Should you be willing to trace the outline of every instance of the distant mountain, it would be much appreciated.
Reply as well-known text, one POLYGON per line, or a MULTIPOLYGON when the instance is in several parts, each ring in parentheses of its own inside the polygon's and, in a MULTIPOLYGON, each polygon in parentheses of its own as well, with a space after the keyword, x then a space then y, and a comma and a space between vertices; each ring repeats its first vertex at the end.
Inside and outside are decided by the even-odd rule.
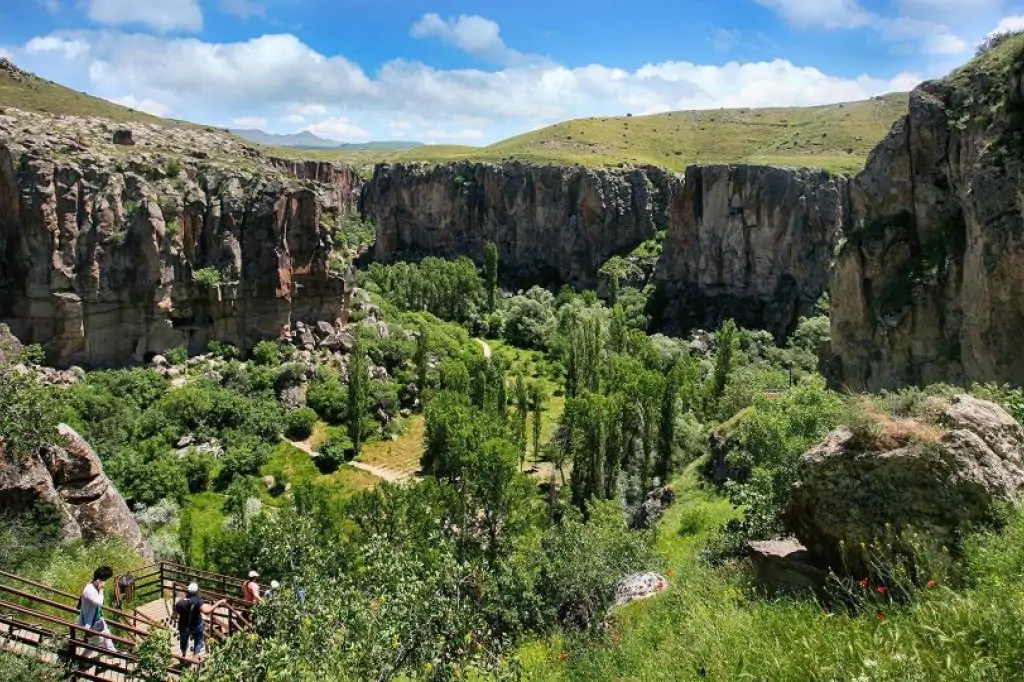
POLYGON ((274 134, 255 129, 230 129, 231 133, 248 141, 271 147, 285 147, 303 149, 326 149, 352 151, 404 150, 422 146, 422 143, 413 141, 372 141, 364 143, 341 143, 320 137, 308 131, 304 131, 293 134, 274 134))

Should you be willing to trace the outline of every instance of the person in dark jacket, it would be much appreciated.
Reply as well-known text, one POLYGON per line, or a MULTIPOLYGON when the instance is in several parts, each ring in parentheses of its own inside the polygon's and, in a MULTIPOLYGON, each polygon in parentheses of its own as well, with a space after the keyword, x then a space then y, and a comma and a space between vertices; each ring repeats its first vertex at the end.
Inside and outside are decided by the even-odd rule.
POLYGON ((205 621, 203 616, 211 614, 215 609, 226 603, 225 598, 211 604, 205 601, 199 596, 197 583, 190 583, 187 588, 187 594, 175 604, 172 620, 177 622, 181 654, 183 657, 187 655, 189 640, 193 640, 193 655, 198 656, 204 652, 205 646, 205 621))

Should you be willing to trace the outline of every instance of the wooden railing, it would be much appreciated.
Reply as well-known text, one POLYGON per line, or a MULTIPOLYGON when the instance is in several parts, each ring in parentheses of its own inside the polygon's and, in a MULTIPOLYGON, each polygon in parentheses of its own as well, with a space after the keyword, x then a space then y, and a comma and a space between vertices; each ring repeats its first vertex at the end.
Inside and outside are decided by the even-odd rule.
MULTIPOLYGON (((216 602, 223 599, 227 602, 213 611, 209 618, 211 628, 208 634, 216 640, 250 627, 250 607, 245 604, 242 594, 244 580, 168 562, 160 562, 132 570, 131 598, 127 603, 136 604, 145 603, 160 599, 169 599, 172 605, 186 595, 187 584, 194 582, 199 586, 199 594, 207 602, 216 602)), ((114 582, 119 590, 127 573, 115 577, 114 582)), ((118 600, 124 599, 128 596, 118 593, 118 600)))
MULTIPOLYGON (((89 680, 134 679, 138 661, 133 651, 146 636, 164 636, 170 644, 169 633, 157 624, 147 623, 150 627, 146 631, 128 623, 130 615, 116 609, 104 609, 109 633, 102 635, 77 623, 78 608, 63 601, 69 598, 77 600, 74 596, 6 572, 0 572, 0 648, 11 649, 66 668, 69 680, 89 680), (30 585, 35 591, 13 587, 10 583, 30 585), (62 600, 42 596, 35 592, 45 592, 62 600), (113 651, 103 644, 108 642, 119 650, 113 651)), ((172 654, 172 664, 166 669, 168 679, 175 680, 194 662, 172 654)))

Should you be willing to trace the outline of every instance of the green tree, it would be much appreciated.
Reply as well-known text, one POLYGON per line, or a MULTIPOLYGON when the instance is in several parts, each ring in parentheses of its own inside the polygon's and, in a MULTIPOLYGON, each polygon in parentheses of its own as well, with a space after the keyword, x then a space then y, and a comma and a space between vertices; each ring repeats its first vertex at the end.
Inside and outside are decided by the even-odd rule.
POLYGON ((726 388, 733 369, 734 357, 737 349, 738 331, 734 321, 730 319, 726 321, 716 335, 716 350, 712 375, 711 394, 711 409, 716 411, 726 388))
POLYGON ((422 321, 419 325, 419 333, 416 340, 416 348, 414 359, 416 367, 417 383, 418 390, 421 397, 421 402, 429 387, 428 382, 429 362, 430 358, 431 344, 428 327, 422 321))
POLYGON ((495 308, 495 302, 498 284, 499 257, 496 245, 492 242, 488 241, 484 246, 484 256, 485 260, 484 271, 484 275, 487 298, 487 308, 488 312, 494 312, 495 308))
POLYGON ((179 542, 182 552, 182 560, 185 565, 192 565, 194 554, 194 529, 193 514, 190 508, 183 513, 179 522, 178 537, 179 542))
POLYGON ((520 470, 524 466, 527 449, 527 422, 530 409, 530 387, 523 375, 519 372, 513 381, 516 412, 514 426, 514 441, 519 452, 520 470))
POLYGON ((368 362, 358 339, 349 357, 348 374, 348 435, 352 442, 355 455, 360 453, 363 445, 370 432, 368 417, 370 409, 370 380, 368 362))
POLYGON ((533 451, 534 462, 540 462, 540 444, 543 421, 542 416, 546 408, 546 404, 548 397, 547 390, 544 384, 540 381, 532 381, 529 387, 530 391, 529 400, 533 415, 532 429, 533 451))

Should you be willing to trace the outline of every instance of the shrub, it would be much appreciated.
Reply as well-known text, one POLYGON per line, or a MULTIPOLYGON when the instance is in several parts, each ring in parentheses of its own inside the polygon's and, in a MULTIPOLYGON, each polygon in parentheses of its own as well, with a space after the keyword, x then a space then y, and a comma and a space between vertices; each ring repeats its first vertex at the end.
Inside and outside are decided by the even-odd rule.
POLYGON ((209 266, 200 269, 194 272, 195 281, 197 281, 201 288, 209 290, 216 288, 222 284, 222 277, 219 269, 213 266, 209 266))
POLYGON ((847 424, 852 434, 851 445, 862 450, 879 451, 895 450, 912 442, 927 446, 936 445, 941 437, 941 430, 935 425, 916 419, 895 419, 881 409, 877 402, 866 396, 858 396, 851 403, 847 411, 847 424))
POLYGON ((307 394, 307 405, 313 409, 324 421, 334 425, 345 424, 348 411, 348 402, 347 389, 341 382, 341 377, 337 372, 324 368, 319 368, 310 384, 307 394))
POLYGON ((287 359, 291 357, 291 348, 279 342, 273 341, 260 341, 252 350, 251 355, 253 362, 258 365, 276 367, 282 364, 287 359))
POLYGON ((319 449, 319 456, 316 461, 318 469, 324 473, 331 473, 346 463, 354 448, 353 443, 343 431, 332 429, 328 437, 319 449))
POLYGON ((41 365, 45 363, 46 355, 44 348, 41 344, 31 344, 23 347, 20 357, 27 364, 41 365))
POLYGON ((295 440, 305 440, 311 436, 319 418, 316 411, 308 407, 304 407, 295 410, 288 414, 287 419, 287 433, 289 437, 295 440))
POLYGON ((165 353, 165 357, 171 365, 181 365, 186 363, 188 359, 188 353, 187 348, 183 347, 172 348, 165 353))

